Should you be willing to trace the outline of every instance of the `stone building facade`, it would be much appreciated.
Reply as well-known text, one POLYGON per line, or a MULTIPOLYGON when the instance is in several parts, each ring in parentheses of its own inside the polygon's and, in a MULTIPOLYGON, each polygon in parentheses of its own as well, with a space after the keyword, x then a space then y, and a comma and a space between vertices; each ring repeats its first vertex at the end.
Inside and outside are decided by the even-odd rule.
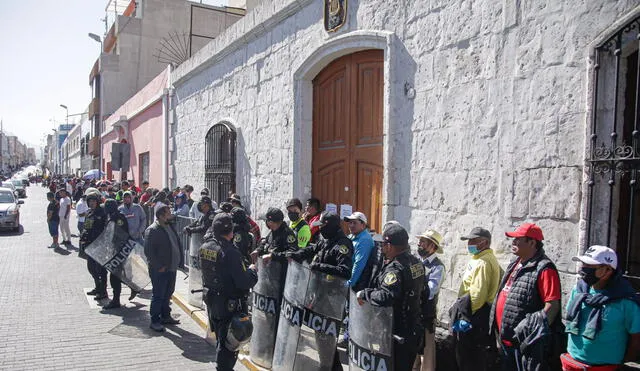
MULTIPOLYGON (((354 208, 381 214, 375 225, 394 218, 407 227, 413 236, 430 227, 443 232, 447 272, 440 304, 440 318, 446 322, 445 310, 455 298, 468 255, 459 237, 475 226, 483 226, 494 233, 493 247, 504 266, 512 257, 504 232, 527 220, 543 227, 547 253, 559 266, 565 294, 574 283, 575 267, 570 259, 591 243, 607 243, 616 248, 626 221, 615 205, 623 202, 614 188, 593 186, 592 147, 610 144, 605 128, 592 143, 593 126, 607 114, 623 108, 614 102, 620 88, 602 75, 598 84, 594 67, 597 49, 609 56, 601 46, 619 33, 625 56, 638 50, 637 42, 628 44, 624 28, 640 15, 640 0, 579 1, 407 0, 392 2, 379 0, 332 2, 346 5, 344 25, 329 33, 323 12, 328 2, 306 0, 265 1, 172 72, 174 118, 170 139, 172 183, 204 187, 209 167, 208 134, 220 123, 234 135, 234 191, 242 195, 255 214, 275 205, 283 208, 288 197, 306 198, 320 193, 337 195, 334 204, 351 201, 354 208), (342 155, 351 160, 372 145, 381 150, 335 173, 331 173, 326 161, 340 161, 340 152, 322 152, 345 144, 341 140, 354 141, 342 155), (368 170, 362 164, 376 156, 368 170), (378 126, 357 126, 376 121, 378 126), (356 179, 358 196, 352 197, 356 179), (358 103, 361 96, 372 100, 358 103)), ((620 258, 638 266, 638 238, 620 258)))

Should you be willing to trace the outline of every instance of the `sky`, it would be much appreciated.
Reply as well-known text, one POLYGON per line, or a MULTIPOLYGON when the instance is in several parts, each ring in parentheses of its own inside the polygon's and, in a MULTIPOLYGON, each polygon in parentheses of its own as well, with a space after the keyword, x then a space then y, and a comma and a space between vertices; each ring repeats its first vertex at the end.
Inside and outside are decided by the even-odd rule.
MULTIPOLYGON (((98 56, 100 47, 99 43, 89 38, 88 32, 103 36, 105 32, 105 10, 108 0, 0 0, 0 51, 0 116, 5 132, 15 135, 24 143, 37 147, 42 146, 47 134, 52 133, 53 127, 66 122, 66 112, 60 105, 66 105, 70 114, 85 112, 91 98, 89 74, 98 56)), ((226 4, 227 0, 208 0, 202 2, 217 5, 226 4)))

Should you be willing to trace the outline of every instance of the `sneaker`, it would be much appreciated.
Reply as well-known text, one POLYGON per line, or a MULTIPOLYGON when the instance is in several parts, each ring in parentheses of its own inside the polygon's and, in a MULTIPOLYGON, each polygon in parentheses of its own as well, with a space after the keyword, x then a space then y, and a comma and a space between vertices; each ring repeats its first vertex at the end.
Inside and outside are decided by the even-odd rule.
POLYGON ((53 243, 49 246, 47 247, 50 248, 54 249, 59 247, 59 245, 54 243, 53 243))
POLYGON ((175 325, 180 324, 180 320, 176 319, 175 319, 172 317, 169 317, 165 318, 161 318, 161 324, 170 325, 175 325))
POLYGON ((103 306, 103 309, 116 309, 121 307, 121 305, 119 301, 117 300, 111 300, 107 305, 103 306))
POLYGON ((162 332, 166 329, 164 327, 161 323, 153 322, 152 322, 149 327, 154 331, 158 332, 162 332))

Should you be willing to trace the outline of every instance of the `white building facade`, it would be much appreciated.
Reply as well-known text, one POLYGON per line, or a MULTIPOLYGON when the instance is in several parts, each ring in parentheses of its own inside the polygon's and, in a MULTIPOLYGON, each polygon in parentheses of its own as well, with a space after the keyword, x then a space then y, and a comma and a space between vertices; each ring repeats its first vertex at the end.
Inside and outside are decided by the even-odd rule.
POLYGON ((414 236, 431 227, 444 235, 444 257, 447 273, 440 298, 440 318, 446 322, 446 310, 456 296, 468 255, 460 236, 479 225, 493 232, 493 247, 504 267, 512 257, 504 232, 528 220, 541 226, 545 235, 545 248, 560 270, 565 294, 574 283, 575 267, 570 259, 591 244, 608 244, 619 251, 622 269, 632 278, 640 276, 640 236, 633 216, 639 209, 635 185, 639 139, 633 107, 638 107, 635 80, 637 74, 639 1, 442 1, 335 1, 283 0, 264 1, 172 73, 174 113, 169 149, 172 163, 171 178, 173 185, 193 184, 197 190, 207 185, 221 199, 229 190, 240 194, 255 215, 272 206, 284 208, 287 198, 318 196, 324 204, 347 205, 365 212, 376 230, 387 220, 399 220, 414 236))

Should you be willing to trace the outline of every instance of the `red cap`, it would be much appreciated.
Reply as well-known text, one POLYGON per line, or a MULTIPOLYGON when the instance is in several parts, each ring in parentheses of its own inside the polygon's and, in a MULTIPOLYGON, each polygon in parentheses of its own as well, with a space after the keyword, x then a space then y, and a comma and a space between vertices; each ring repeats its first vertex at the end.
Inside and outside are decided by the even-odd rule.
POLYGON ((540 241, 544 240, 543 234, 541 228, 535 224, 531 223, 524 223, 518 227, 515 231, 511 232, 507 232, 504 234, 508 237, 516 238, 519 237, 528 237, 540 241))

